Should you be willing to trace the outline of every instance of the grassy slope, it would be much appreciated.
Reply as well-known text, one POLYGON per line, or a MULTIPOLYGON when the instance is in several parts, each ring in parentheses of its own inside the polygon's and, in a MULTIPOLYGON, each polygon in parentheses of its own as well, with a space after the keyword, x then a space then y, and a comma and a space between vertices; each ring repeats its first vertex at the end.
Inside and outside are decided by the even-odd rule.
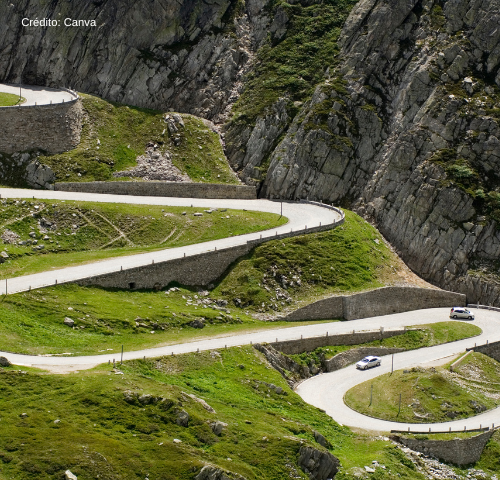
POLYGON ((249 480, 295 478, 309 478, 297 465, 298 452, 302 443, 323 450, 314 440, 313 430, 319 431, 332 443, 332 452, 342 461, 343 471, 336 478, 354 478, 344 473, 354 467, 363 467, 375 459, 388 466, 383 478, 390 479, 402 478, 413 479, 423 478, 399 450, 389 443, 363 436, 354 436, 347 428, 341 427, 319 410, 306 404, 288 388, 281 376, 269 366, 257 352, 249 347, 125 363, 122 369, 125 375, 116 375, 103 367, 83 373, 66 376, 42 375, 32 371, 22 374, 14 368, 0 369, 0 406, 3 427, 10 435, 0 437, 0 465, 5 478, 42 479, 59 478, 68 467, 81 480, 99 478, 109 480, 138 478, 192 480, 204 463, 211 463, 245 476, 249 480), (145 405, 125 402, 125 390, 162 397, 167 401, 145 405), (215 420, 226 422, 227 426, 220 437, 214 436, 208 424, 215 420), (189 427, 176 425, 176 412, 182 409, 190 413, 189 427), (217 413, 210 413, 185 394, 193 394, 205 400, 217 413), (278 395, 269 385, 283 387, 285 394, 278 395), (180 439, 183 443, 174 443, 173 438, 180 439), (27 418, 20 418, 21 413, 27 413, 27 418))
POLYGON ((20 103, 24 103, 26 100, 25 98, 21 97, 21 101, 18 100, 20 99, 19 95, 12 94, 1 92, 0 93, 0 107, 3 106, 12 106, 16 105, 20 103))
POLYGON ((157 111, 133 107, 106 101, 90 95, 81 94, 83 107, 86 113, 84 120, 81 142, 74 150, 56 155, 40 157, 41 162, 47 165, 56 173, 57 181, 73 181, 116 180, 111 173, 136 165, 136 157, 143 154, 149 141, 160 145, 162 151, 169 151, 173 156, 173 162, 183 173, 187 173, 194 182, 238 183, 225 158, 218 135, 209 129, 201 119, 185 114, 181 114, 186 128, 180 130, 181 144, 175 146, 163 119, 164 113, 157 111))
POLYGON ((480 412, 479 408, 489 409, 497 406, 499 402, 497 397, 500 390, 500 364, 481 354, 473 353, 471 361, 475 365, 474 370, 482 372, 484 383, 477 382, 470 374, 471 370, 462 365, 456 374, 451 374, 444 368, 412 369, 406 373, 399 371, 381 376, 371 381, 360 384, 349 391, 345 397, 346 403, 356 410, 376 417, 395 421, 421 423, 449 421, 453 419, 466 418, 473 416, 480 412), (373 382, 373 402, 369 407, 370 389, 373 382), (398 403, 400 393, 402 394, 401 411, 398 417, 398 403), (415 413, 426 418, 417 418, 415 413))
POLYGON ((262 312, 279 311, 289 306, 298 307, 302 303, 307 303, 335 293, 359 291, 378 287, 398 281, 394 266, 400 267, 402 262, 389 249, 376 229, 352 212, 346 211, 346 220, 345 224, 331 231, 269 242, 258 247, 236 264, 216 288, 213 293, 231 301, 235 298, 239 298, 246 309, 262 312))
POLYGON ((279 9, 290 19, 285 37, 279 40, 270 35, 268 43, 258 51, 256 65, 246 82, 244 91, 233 109, 235 115, 232 122, 245 124, 252 123, 260 116, 280 97, 287 97, 292 101, 303 101, 308 98, 317 84, 324 80, 324 73, 327 68, 332 68, 336 63, 339 50, 337 42, 342 26, 352 7, 357 3, 353 0, 328 0, 319 4, 304 6, 299 3, 293 5, 281 0, 276 0, 271 7, 275 12, 279 9))
POLYGON ((409 350, 437 345, 475 336, 481 334, 481 329, 474 325, 464 323, 450 322, 441 322, 427 325, 420 325, 414 330, 409 330, 403 334, 381 340, 378 340, 358 345, 346 346, 348 345, 320 347, 312 352, 306 352, 296 355, 289 356, 298 363, 309 365, 311 362, 318 365, 321 365, 321 357, 328 359, 343 351, 355 348, 364 347, 373 347, 402 348, 409 350))
POLYGON ((28 233, 35 232, 37 245, 2 245, 10 258, 0 266, 0 276, 4 278, 22 275, 111 257, 138 253, 156 249, 182 246, 267 229, 286 222, 285 218, 270 213, 231 210, 227 211, 216 211, 211 214, 205 213, 203 209, 192 208, 62 201, 20 200, 0 200, 0 234, 8 229, 19 235, 19 241, 33 240, 28 233), (47 225, 44 219, 53 225, 41 230, 40 225, 47 225), (195 212, 203 213, 202 217, 194 217, 195 212), (43 250, 36 250, 40 245, 44 245, 43 250))
POLYGON ((67 284, 2 297, 0 321, 0 350, 39 354, 72 352, 79 355, 111 351, 118 352, 123 344, 126 351, 193 340, 209 336, 233 334, 258 329, 297 326, 286 322, 262 322, 232 308, 218 307, 215 300, 185 289, 170 292, 111 290, 67 284), (64 325, 63 320, 67 316, 74 320, 77 328, 71 329, 64 325), (201 330, 190 325, 193 320, 205 321, 205 327, 201 330), (204 308, 200 301, 207 301, 211 303, 204 308))
MULTIPOLYGON (((259 285, 267 271, 286 272, 294 265, 301 270, 302 285, 280 290, 289 295, 293 304, 314 299, 321 295, 375 287, 393 280, 386 272, 400 262, 387 248, 374 228, 355 215, 348 212, 346 225, 329 232, 271 242, 259 247, 247 258, 240 260, 216 288, 210 292, 210 300, 228 300, 227 308, 213 310, 214 302, 204 308, 196 289, 184 289, 167 295, 163 292, 110 290, 64 285, 8 296, 3 300, 0 318, 0 349, 40 353, 78 352, 82 354, 94 353, 109 348, 116 350, 123 344, 127 350, 159 344, 166 344, 201 336, 259 328, 274 328, 284 323, 264 324, 252 317, 252 313, 262 309, 260 301, 270 301, 271 294, 259 285), (255 303, 239 309, 232 301, 235 297, 253 299, 255 303), (61 324, 66 315, 76 320, 78 330, 72 330, 61 324), (206 319, 206 327, 201 331, 187 325, 191 320, 206 319), (148 321, 137 321, 149 326, 137 328, 135 320, 139 317, 148 321), (314 256, 315 276, 309 269, 312 261, 308 256, 314 256)), ((274 286, 275 277, 268 277, 266 285, 274 286)), ((154 216, 155 209, 150 209, 147 217, 154 216)))

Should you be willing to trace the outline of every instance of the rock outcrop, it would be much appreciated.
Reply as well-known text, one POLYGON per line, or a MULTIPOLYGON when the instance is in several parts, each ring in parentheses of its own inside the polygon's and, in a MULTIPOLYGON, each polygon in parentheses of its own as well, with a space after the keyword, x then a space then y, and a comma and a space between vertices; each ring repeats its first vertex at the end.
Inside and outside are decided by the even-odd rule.
POLYGON ((498 173, 500 158, 500 27, 499 5, 496 0, 473 2, 469 0, 392 2, 388 0, 361 0, 350 14, 341 36, 341 62, 296 116, 286 135, 274 151, 261 194, 268 197, 305 198, 345 204, 373 221, 410 267, 423 278, 445 289, 466 293, 469 303, 499 303, 500 287, 497 262, 500 254, 500 179, 498 173))
POLYGON ((207 465, 202 468, 200 472, 196 475, 195 480, 245 480, 243 476, 233 473, 227 472, 221 469, 214 466, 207 465))
POLYGON ((78 2, 74 5, 62 0, 47 3, 39 0, 29 0, 25 2, 1 2, 0 15, 4 27, 0 32, 0 81, 17 82, 22 77, 24 83, 51 86, 67 86, 112 100, 133 105, 186 112, 221 122, 228 116, 230 105, 236 100, 243 85, 241 80, 251 64, 254 52, 266 37, 270 20, 265 8, 266 0, 250 0, 243 4, 224 0, 163 2, 159 0, 78 2), (77 28, 22 26, 22 18, 59 20, 62 24, 67 17, 74 19, 95 20, 97 26, 81 26, 77 28))
POLYGON ((333 479, 338 471, 340 464, 339 460, 329 452, 318 450, 312 447, 302 446, 300 449, 298 463, 301 468, 307 473, 308 473, 311 480, 326 480, 333 479))

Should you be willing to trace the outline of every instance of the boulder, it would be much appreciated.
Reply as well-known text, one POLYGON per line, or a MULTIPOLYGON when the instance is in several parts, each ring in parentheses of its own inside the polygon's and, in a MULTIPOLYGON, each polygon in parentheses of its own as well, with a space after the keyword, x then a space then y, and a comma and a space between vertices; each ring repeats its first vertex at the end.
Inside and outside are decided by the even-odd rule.
POLYGON ((339 460, 329 452, 321 451, 314 448, 315 447, 302 446, 299 451, 299 455, 298 464, 305 472, 309 474, 310 480, 325 480, 332 479, 338 471, 340 464, 339 460))
POLYGON ((208 466, 204 466, 195 478, 195 480, 245 480, 245 478, 240 475, 233 473, 226 472, 220 468, 210 465, 206 465, 208 466))
POLYGON ((314 437, 317 443, 326 448, 331 448, 331 444, 328 441, 323 435, 316 431, 313 431, 314 437))
POLYGON ((65 317, 63 323, 69 327, 73 327, 75 323, 74 320, 69 317, 65 317))
POLYGON ((176 421, 177 425, 184 427, 188 427, 190 415, 186 412, 187 411, 181 410, 177 412, 177 416, 176 421))
POLYGON ((215 435, 220 436, 224 428, 227 427, 227 424, 223 422, 219 421, 216 421, 210 424, 212 430, 215 435))
POLYGON ((11 363, 6 357, 0 356, 0 366, 3 367, 7 367, 11 365, 11 363))
POLYGON ((64 474, 65 476, 65 480, 77 480, 77 476, 73 474, 70 470, 66 470, 64 474))

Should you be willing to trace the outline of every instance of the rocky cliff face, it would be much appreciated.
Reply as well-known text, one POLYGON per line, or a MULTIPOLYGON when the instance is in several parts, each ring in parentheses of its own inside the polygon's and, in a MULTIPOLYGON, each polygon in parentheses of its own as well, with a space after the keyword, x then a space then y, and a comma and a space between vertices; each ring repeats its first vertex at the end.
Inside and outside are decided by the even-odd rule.
POLYGON ((274 151, 263 189, 264 196, 319 199, 349 205, 374 222, 415 272, 441 287, 466 293, 469 302, 499 303, 500 209, 500 127, 500 3, 496 0, 471 1, 451 0, 442 3, 431 0, 418 1, 360 0, 345 24, 340 39, 342 47, 340 64, 324 83, 317 87, 312 98, 295 118, 285 137, 274 151))
POLYGON ((264 0, 231 1, 157 0, 79 2, 28 0, 0 3, 0 15, 6 28, 0 29, 0 80, 16 82, 22 73, 25 82, 57 86, 66 85, 124 103, 194 113, 224 126, 227 157, 244 182, 261 185, 262 196, 318 199, 347 205, 373 221, 412 269, 427 280, 442 287, 466 293, 470 302, 500 303, 500 182, 498 164, 500 160, 500 0, 360 0, 349 14, 355 0, 281 2, 264 0), (63 18, 96 19, 96 28, 27 28, 20 25, 23 18, 63 18))
POLYGON ((0 2, 0 16, 2 24, 0 35, 0 81, 18 82, 21 76, 25 83, 52 86, 70 86, 80 91, 96 94, 107 99, 138 106, 187 112, 220 122, 226 118, 231 104, 239 95, 242 75, 248 70, 254 52, 266 36, 269 19, 263 8, 266 0, 250 0, 244 3, 227 0, 183 0, 176 2, 165 0, 141 0, 125 2, 118 0, 98 0, 83 2, 25 0, 21 2, 0 2), (49 27, 22 27, 22 18, 61 20, 61 26, 49 27), (97 27, 64 27, 64 18, 95 20, 97 27))

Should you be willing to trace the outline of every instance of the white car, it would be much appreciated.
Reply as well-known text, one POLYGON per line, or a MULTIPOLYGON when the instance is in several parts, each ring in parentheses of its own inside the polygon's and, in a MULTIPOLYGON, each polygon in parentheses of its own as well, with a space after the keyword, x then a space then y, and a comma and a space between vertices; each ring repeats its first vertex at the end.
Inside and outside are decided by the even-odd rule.
POLYGON ((376 356, 367 356, 360 361, 356 363, 356 368, 359 369, 365 370, 365 369, 381 365, 381 358, 376 356))
POLYGON ((474 320, 475 317, 473 312, 470 310, 464 307, 453 307, 450 312, 450 318, 456 319, 460 318, 465 319, 474 320))

